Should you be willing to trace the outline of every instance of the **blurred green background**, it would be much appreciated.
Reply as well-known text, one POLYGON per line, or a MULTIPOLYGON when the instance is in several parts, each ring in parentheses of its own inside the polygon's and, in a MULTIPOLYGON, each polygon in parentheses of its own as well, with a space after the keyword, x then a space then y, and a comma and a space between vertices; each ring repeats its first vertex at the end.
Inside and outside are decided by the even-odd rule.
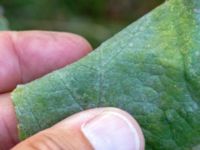
POLYGON ((9 29, 14 30, 33 30, 31 29, 45 30, 64 31, 76 33, 81 35, 88 39, 92 43, 93 47, 97 47, 101 42, 107 39, 120 30, 135 20, 151 10, 163 2, 165 0, 0 0, 0 28, 7 29, 8 24, 9 22, 9 29), (6 16, 7 20, 4 18, 6 16))

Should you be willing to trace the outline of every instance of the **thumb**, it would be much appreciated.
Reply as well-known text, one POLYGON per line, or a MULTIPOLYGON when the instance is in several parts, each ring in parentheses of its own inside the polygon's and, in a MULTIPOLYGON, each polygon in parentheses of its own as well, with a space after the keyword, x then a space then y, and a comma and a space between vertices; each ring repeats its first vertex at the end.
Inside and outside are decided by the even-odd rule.
POLYGON ((92 109, 74 115, 64 120, 50 128, 43 131, 22 142, 12 149, 15 150, 42 150, 55 149, 53 150, 60 149, 72 149, 76 150, 77 149, 91 150, 93 149, 98 150, 144 150, 144 140, 142 132, 139 126, 135 120, 127 113, 121 110, 114 108, 100 108, 96 109, 92 109))

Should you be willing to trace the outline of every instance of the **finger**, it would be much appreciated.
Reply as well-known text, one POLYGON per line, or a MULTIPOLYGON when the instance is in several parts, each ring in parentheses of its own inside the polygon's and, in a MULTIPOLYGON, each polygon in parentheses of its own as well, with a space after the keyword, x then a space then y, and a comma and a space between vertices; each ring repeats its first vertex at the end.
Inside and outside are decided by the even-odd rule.
POLYGON ((16 117, 13 105, 10 98, 9 94, 2 94, 0 97, 0 150, 7 150, 11 148, 12 146, 16 145, 18 141, 17 128, 17 124, 16 117))
POLYGON ((141 129, 135 120, 127 113, 121 110, 113 108, 102 108, 98 109, 94 109, 79 113, 70 117, 50 128, 43 131, 20 143, 20 144, 13 148, 13 150, 26 150, 49 149, 72 149, 76 150, 80 149, 89 150, 93 149, 98 150, 113 150, 111 149, 120 150, 144 150, 144 140, 141 129))
POLYGON ((5 91, 10 91, 15 88, 18 83, 26 83, 54 70, 60 68, 77 60, 86 55, 92 49, 89 43, 83 38, 77 35, 66 33, 34 31, 27 32, 1 32, 0 35, 0 93, 7 92, 5 91))

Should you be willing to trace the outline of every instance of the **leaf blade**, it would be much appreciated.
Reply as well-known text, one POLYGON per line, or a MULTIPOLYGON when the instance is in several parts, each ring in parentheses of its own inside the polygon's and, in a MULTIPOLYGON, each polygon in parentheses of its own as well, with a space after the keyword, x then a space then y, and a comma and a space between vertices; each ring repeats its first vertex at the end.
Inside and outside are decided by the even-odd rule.
POLYGON ((186 0, 170 0, 125 29, 103 44, 94 52, 82 59, 80 61, 48 75, 27 85, 18 87, 12 95, 19 121, 19 128, 21 132, 21 138, 23 139, 37 132, 50 126, 68 116, 76 112, 94 107, 105 106, 119 107, 127 111, 137 119, 142 127, 147 141, 147 149, 190 149, 198 146, 200 139, 200 115, 199 102, 200 85, 199 81, 200 75, 198 50, 200 46, 199 42, 200 26, 200 14, 195 12, 200 5, 197 0, 188 1, 186 0), (57 106, 55 110, 54 106, 57 106))

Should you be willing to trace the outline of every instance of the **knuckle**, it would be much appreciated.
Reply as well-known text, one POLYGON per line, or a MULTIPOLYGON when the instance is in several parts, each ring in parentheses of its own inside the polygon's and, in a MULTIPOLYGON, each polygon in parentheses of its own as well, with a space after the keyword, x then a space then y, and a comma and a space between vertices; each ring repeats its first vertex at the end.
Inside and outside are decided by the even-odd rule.
POLYGON ((29 142, 28 147, 29 147, 34 150, 74 150, 74 148, 68 143, 59 138, 58 135, 56 135, 53 133, 43 131, 39 133, 34 137, 34 139, 33 140, 29 142))

